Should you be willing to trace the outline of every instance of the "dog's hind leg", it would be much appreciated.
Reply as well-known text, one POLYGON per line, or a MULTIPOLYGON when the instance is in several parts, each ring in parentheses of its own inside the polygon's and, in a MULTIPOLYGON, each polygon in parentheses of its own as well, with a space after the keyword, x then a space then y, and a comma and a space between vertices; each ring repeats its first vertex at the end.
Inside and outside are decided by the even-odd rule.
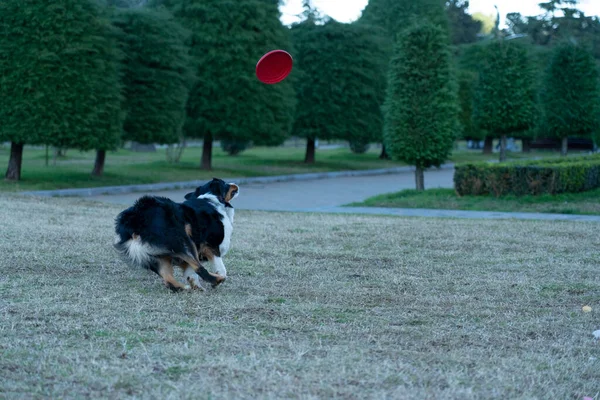
POLYGON ((158 259, 158 273, 163 279, 166 286, 173 291, 178 291, 188 289, 187 287, 176 280, 173 274, 174 270, 173 269, 172 261, 170 257, 162 257, 158 259))

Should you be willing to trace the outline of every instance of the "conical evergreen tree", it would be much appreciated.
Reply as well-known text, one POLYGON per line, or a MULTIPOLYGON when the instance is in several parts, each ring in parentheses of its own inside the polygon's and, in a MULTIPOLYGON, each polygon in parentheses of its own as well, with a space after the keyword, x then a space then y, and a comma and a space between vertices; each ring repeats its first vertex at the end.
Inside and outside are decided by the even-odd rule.
MULTIPOLYGON (((402 36, 402 32, 415 23, 430 22, 441 27, 446 33, 449 26, 449 21, 444 9, 446 0, 370 0, 357 23, 377 27, 383 30, 381 41, 377 48, 381 62, 383 75, 388 76, 389 63, 394 51, 394 45, 397 39, 402 36)), ((379 96, 382 105, 385 99, 387 83, 381 86, 379 96)), ((382 153, 380 158, 389 158, 384 144, 382 153)))
POLYGON ((396 45, 395 53, 390 66, 387 97, 384 108, 385 114, 385 122, 384 135, 386 147, 393 158, 400 160, 416 167, 415 173, 417 190, 424 190, 424 169, 434 166, 438 166, 447 160, 457 134, 458 126, 458 111, 456 89, 451 71, 449 47, 446 35, 442 28, 431 23, 423 23, 406 30, 396 45))

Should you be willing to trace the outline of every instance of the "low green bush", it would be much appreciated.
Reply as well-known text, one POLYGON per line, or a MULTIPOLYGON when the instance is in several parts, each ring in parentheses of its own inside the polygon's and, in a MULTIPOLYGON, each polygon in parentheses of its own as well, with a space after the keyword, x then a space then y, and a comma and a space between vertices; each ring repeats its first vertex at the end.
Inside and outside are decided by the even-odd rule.
POLYGON ((493 195, 497 197, 505 195, 532 195, 582 192, 600 187, 600 154, 584 157, 548 159, 515 162, 498 164, 494 163, 477 163, 460 165, 455 168, 454 183, 457 195, 493 195))

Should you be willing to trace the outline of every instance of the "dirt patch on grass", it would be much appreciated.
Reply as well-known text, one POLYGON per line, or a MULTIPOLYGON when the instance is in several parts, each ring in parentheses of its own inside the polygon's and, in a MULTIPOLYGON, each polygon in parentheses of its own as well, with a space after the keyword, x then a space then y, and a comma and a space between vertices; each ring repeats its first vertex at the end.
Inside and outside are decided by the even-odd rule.
POLYGON ((591 223, 447 220, 251 212, 238 211, 231 252, 225 257, 230 279, 216 290, 174 294, 163 287, 157 275, 125 266, 112 250, 113 221, 120 207, 66 199, 35 199, 3 194, 0 198, 1 231, 0 294, 0 397, 7 398, 277 398, 442 398, 446 399, 515 398, 578 398, 597 395, 600 378, 600 345, 590 333, 600 327, 599 225, 591 223), (592 305, 592 313, 582 313, 581 306, 592 305))

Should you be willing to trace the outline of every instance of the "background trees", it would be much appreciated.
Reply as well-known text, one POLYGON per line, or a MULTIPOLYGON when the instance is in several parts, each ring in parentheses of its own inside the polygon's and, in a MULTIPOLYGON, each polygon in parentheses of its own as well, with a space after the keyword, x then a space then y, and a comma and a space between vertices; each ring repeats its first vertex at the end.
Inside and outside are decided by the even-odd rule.
POLYGON ((121 108, 121 86, 119 74, 119 59, 114 31, 95 3, 85 0, 60 0, 49 2, 9 0, 0 3, 0 28, 3 33, 0 45, 0 140, 11 141, 11 157, 6 175, 7 180, 20 180, 23 144, 43 144, 87 150, 98 149, 98 157, 93 173, 98 176, 102 171, 105 151, 116 147, 120 138, 123 115, 121 108))
POLYGON ((170 7, 176 17, 192 33, 189 42, 191 55, 197 80, 191 90, 187 103, 187 119, 184 127, 186 136, 204 139, 204 149, 200 168, 210 169, 212 162, 212 146, 215 139, 240 142, 249 141, 259 145, 277 145, 282 143, 289 134, 293 120, 294 106, 294 94, 291 82, 287 80, 277 85, 264 85, 257 80, 253 73, 256 62, 264 53, 275 48, 289 48, 289 35, 279 20, 278 1, 272 0, 175 0, 163 3, 170 7))
MULTIPOLYGON (((596 136, 597 72, 591 57, 567 52, 560 43, 588 49, 600 62, 600 20, 577 10, 577 0, 550 0, 542 4, 542 14, 526 17, 513 13, 508 16, 509 29, 493 29, 493 35, 482 35, 482 22, 469 15, 467 0, 370 0, 361 18, 353 24, 342 24, 322 16, 305 0, 305 21, 288 29, 279 21, 279 0, 59 0, 53 3, 7 0, 0 3, 0 26, 4 34, 0 38, 0 140, 11 142, 11 156, 6 176, 11 180, 20 179, 23 145, 30 144, 98 151, 93 174, 102 175, 106 153, 125 140, 147 143, 184 143, 183 137, 204 139, 201 167, 211 169, 213 141, 219 140, 223 149, 233 155, 252 145, 279 145, 293 132, 307 139, 306 161, 314 162, 316 138, 348 141, 352 151, 360 153, 373 141, 384 141, 382 109, 390 79, 410 81, 407 69, 388 74, 395 42, 406 37, 405 27, 424 24, 440 27, 451 50, 451 65, 457 69, 458 86, 449 73, 449 86, 458 87, 462 138, 479 139, 484 133, 490 153, 492 137, 512 136, 527 139, 535 131, 539 137, 596 136), (265 52, 278 48, 288 49, 295 59, 293 75, 277 85, 262 85, 253 74, 256 62, 265 52), (537 118, 536 99, 542 95, 546 118, 537 118), (552 58, 551 49, 560 47, 552 58)), ((417 98, 407 89, 406 93, 388 88, 388 104, 397 111, 417 98)), ((426 74, 421 65, 409 63, 422 56, 415 53, 405 60, 414 75, 426 74)), ((401 147, 406 154, 420 150, 419 138, 410 150, 406 141, 401 147)))
POLYGON ((567 137, 590 137, 598 131, 600 119, 600 97, 598 75, 598 68, 591 54, 581 46, 567 42, 556 48, 545 76, 545 89, 542 96, 544 115, 543 131, 549 135, 560 138, 562 142, 561 151, 562 156, 567 154, 567 137))
POLYGON ((125 100, 123 107, 127 116, 122 127, 125 139, 147 144, 168 144, 180 141, 189 89, 193 82, 193 75, 191 71, 191 61, 188 55, 188 49, 184 43, 188 35, 166 10, 150 10, 142 8, 118 11, 113 22, 121 31, 121 46, 125 56, 123 63, 123 76, 125 100))
POLYGON ((474 106, 474 117, 477 124, 488 132, 490 136, 501 139, 500 161, 505 161, 506 139, 507 135, 518 136, 534 127, 537 110, 536 105, 536 91, 534 71, 526 48, 522 45, 513 41, 493 40, 486 47, 484 52, 474 106))
POLYGON ((417 190, 424 190, 424 169, 440 165, 447 160, 457 133, 457 117, 458 111, 455 87, 451 72, 450 57, 446 36, 442 28, 430 23, 416 25, 404 32, 397 44, 390 67, 388 92, 385 105, 385 122, 384 139, 389 152, 393 157, 416 167, 415 176, 417 190))
POLYGON ((347 140, 354 152, 365 152, 369 143, 380 140, 382 125, 382 118, 380 109, 382 89, 384 82, 382 60, 379 56, 380 36, 375 28, 365 25, 342 24, 332 20, 320 25, 310 18, 292 28, 292 37, 295 50, 297 71, 296 84, 298 103, 293 130, 294 135, 307 138, 305 162, 312 164, 315 160, 315 139, 336 139, 347 140))

